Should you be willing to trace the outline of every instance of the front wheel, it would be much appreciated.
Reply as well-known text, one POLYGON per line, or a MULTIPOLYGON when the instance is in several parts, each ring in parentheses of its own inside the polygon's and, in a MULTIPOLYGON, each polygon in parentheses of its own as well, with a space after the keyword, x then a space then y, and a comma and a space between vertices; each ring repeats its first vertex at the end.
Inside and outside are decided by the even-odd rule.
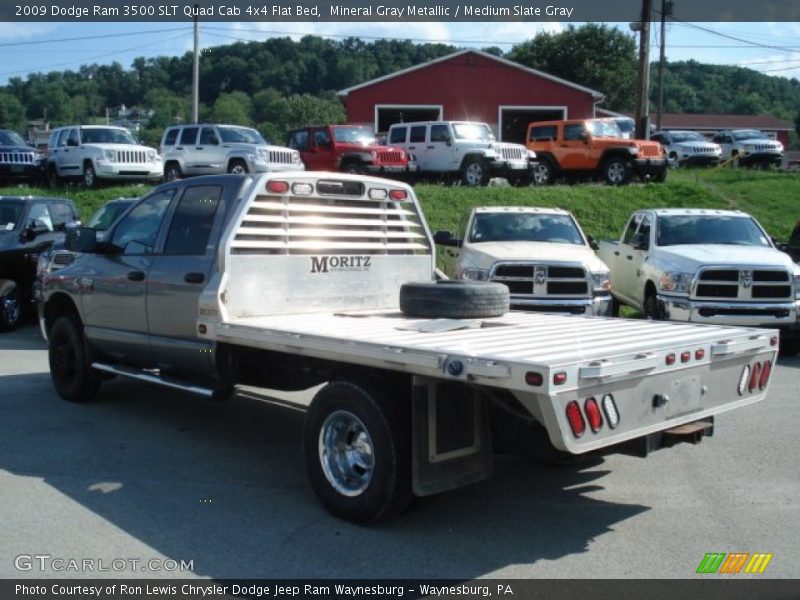
POLYGON ((97 179, 96 172, 94 168, 92 163, 88 162, 84 165, 83 181, 85 188, 95 188, 97 185, 97 179))
POLYGON ((380 390, 372 385, 343 380, 331 382, 315 395, 305 419, 303 435, 306 466, 313 490, 329 512, 341 519, 356 523, 374 522, 398 513, 407 507, 413 497, 411 483, 410 419, 402 404, 391 397, 387 389, 380 390))
POLYGON ((22 299, 18 288, 15 285, 0 297, 0 332, 5 332, 10 331, 16 328, 21 320, 22 310, 22 299))
POLYGON ((177 163, 169 163, 164 169, 163 177, 165 182, 171 182, 180 179, 182 175, 180 167, 177 163))
POLYGON ((667 167, 664 168, 656 172, 652 177, 653 181, 658 183, 662 183, 666 181, 667 177, 667 167))
POLYGON ((232 174, 241 175, 245 175, 249 172, 247 166, 245 162, 239 159, 235 159, 230 162, 228 169, 228 173, 232 174))
POLYGON ((608 160, 603 167, 603 174, 605 182, 609 185, 622 185, 628 183, 631 173, 628 161, 620 157, 615 157, 608 160))
POLYGON ((464 164, 462 170, 462 183, 465 185, 474 187, 484 185, 488 182, 488 171, 484 161, 477 157, 468 159, 464 164))
POLYGON ((46 175, 48 186, 52 189, 58 188, 61 183, 60 178, 54 165, 50 165, 47 170, 46 175))
POLYGON ((659 304, 656 294, 651 294, 646 297, 644 304, 644 314, 646 319, 651 320, 664 320, 665 316, 663 310, 659 304))
POLYGON ((555 169, 552 163, 546 160, 543 160, 536 164, 533 170, 532 178, 535 185, 549 185, 553 183, 555 179, 555 169))
POLYGON ((68 316, 63 316, 56 320, 50 332, 48 342, 48 356, 52 380, 57 392, 63 399, 73 402, 81 402, 89 400, 98 392, 101 382, 97 372, 92 369, 84 336, 76 319, 68 316))

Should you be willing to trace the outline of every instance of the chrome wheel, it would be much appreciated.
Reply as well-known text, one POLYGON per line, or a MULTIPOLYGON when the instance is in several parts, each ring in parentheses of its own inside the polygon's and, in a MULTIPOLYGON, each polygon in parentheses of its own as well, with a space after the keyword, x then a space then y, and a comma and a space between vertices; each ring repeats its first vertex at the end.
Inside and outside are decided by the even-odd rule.
POLYGON ((86 164, 84 171, 84 183, 85 187, 90 188, 94 187, 96 183, 96 174, 94 169, 92 165, 86 164))
POLYGON ((484 176, 485 170, 482 164, 476 161, 471 163, 465 168, 464 177, 465 183, 470 186, 478 186, 482 184, 484 176))
POLYGON ((176 180, 181 177, 181 173, 179 168, 176 164, 172 164, 167 166, 165 170, 164 177, 165 182, 171 182, 176 180))
POLYGON ((546 185, 550 183, 552 175, 550 166, 544 163, 538 163, 534 169, 533 174, 533 180, 536 185, 546 185))
POLYGON ((331 486, 342 495, 350 497, 358 496, 368 488, 372 479, 375 463, 372 440, 363 422, 351 412, 337 409, 326 418, 320 430, 318 447, 319 457, 323 472, 331 486))
POLYGON ((8 328, 13 328, 18 322, 20 318, 22 309, 20 301, 20 297, 18 291, 15 289, 2 298, 0 305, 0 309, 2 312, 3 325, 8 328))
POLYGON ((616 158, 609 161, 604 168, 604 175, 606 183, 613 185, 621 185, 627 183, 629 175, 629 168, 624 160, 616 158))
POLYGON ((241 175, 245 175, 249 172, 245 164, 239 161, 238 161, 231 164, 228 171, 231 174, 241 175))

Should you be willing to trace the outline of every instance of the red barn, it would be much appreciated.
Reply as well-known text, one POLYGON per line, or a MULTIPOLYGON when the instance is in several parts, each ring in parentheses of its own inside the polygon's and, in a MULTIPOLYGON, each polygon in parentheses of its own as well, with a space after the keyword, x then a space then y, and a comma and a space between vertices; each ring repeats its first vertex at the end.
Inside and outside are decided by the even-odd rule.
POLYGON ((342 90, 339 94, 345 104, 348 122, 372 123, 376 132, 386 132, 392 123, 425 120, 471 120, 487 122, 501 141, 523 142, 527 125, 531 121, 569 118, 590 118, 595 116, 595 105, 603 100, 602 93, 482 51, 467 49, 342 90))

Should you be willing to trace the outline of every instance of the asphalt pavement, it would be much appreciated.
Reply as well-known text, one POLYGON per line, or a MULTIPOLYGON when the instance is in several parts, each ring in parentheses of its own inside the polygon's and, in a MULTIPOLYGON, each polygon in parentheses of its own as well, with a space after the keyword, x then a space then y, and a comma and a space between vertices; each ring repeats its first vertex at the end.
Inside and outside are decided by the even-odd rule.
POLYGON ((221 405, 186 394, 120 378, 104 384, 98 399, 85 405, 61 401, 50 383, 45 345, 36 327, 29 325, 0 337, 0 578, 39 577, 391 578, 692 578, 706 552, 761 552, 774 554, 764 574, 744 577, 797 577, 800 572, 800 520, 797 509, 800 492, 800 358, 781 358, 766 401, 718 416, 714 436, 698 445, 683 444, 642 458, 618 454, 571 467, 547 467, 517 457, 498 457, 491 480, 417 502, 408 513, 373 528, 346 524, 326 514, 307 483, 301 448, 302 413, 243 396, 221 405), (91 560, 95 571, 72 570, 70 560, 91 560))

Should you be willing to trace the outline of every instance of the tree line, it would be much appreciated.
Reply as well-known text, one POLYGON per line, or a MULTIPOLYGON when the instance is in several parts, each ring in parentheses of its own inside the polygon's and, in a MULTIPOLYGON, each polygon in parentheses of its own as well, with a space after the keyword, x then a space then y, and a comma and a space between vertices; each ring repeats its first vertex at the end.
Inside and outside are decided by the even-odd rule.
MULTIPOLYGON (((335 91, 454 52, 459 48, 444 44, 420 44, 399 40, 364 41, 354 37, 337 41, 308 35, 295 42, 288 38, 272 38, 262 42, 242 42, 205 49, 200 60, 200 120, 255 125, 267 138, 283 143, 288 129, 312 123, 345 121, 344 109, 335 91)), ((0 90, 0 126, 24 131, 28 120, 45 118, 54 126, 69 123, 87 123, 105 115, 107 108, 123 105, 154 109, 153 117, 140 135, 146 143, 155 144, 166 126, 191 119, 191 53, 176 57, 136 58, 128 69, 118 63, 82 65, 78 70, 55 71, 11 78, 0 90)), ((543 32, 505 52, 495 46, 483 50, 606 93, 604 107, 619 111, 633 110, 636 75, 636 47, 633 35, 602 24, 589 24, 555 33, 543 32)), ((796 79, 771 77, 746 68, 708 65, 690 61, 667 63, 665 77, 665 108, 666 112, 768 114, 800 123, 800 82, 796 79)), ((653 103, 658 89, 651 85, 653 103)))

